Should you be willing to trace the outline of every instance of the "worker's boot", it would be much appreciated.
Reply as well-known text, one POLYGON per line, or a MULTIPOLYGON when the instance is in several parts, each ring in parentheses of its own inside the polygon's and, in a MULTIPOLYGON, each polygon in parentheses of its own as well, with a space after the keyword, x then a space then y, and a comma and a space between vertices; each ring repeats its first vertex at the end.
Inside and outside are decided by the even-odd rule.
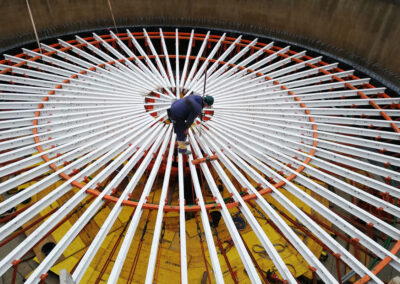
POLYGON ((178 141, 178 153, 180 153, 186 155, 190 155, 191 153, 191 151, 187 149, 187 145, 185 141, 178 141))

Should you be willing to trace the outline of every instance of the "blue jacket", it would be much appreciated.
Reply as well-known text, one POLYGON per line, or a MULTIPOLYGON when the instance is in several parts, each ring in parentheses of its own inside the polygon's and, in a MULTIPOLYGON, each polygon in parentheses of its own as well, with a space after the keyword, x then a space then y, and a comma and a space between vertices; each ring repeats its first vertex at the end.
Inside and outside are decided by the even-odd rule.
POLYGON ((201 96, 192 94, 176 101, 171 105, 170 112, 172 119, 175 120, 185 121, 185 128, 188 129, 192 124, 196 118, 201 113, 203 106, 203 101, 201 96))

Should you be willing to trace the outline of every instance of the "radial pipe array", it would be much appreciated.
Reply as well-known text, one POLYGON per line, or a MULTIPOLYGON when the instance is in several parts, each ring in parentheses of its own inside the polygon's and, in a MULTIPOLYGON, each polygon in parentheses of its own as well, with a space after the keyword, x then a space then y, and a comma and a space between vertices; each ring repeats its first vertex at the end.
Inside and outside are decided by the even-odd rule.
POLYGON ((325 62, 321 56, 315 57, 297 49, 243 36, 233 36, 214 32, 150 31, 143 29, 77 38, 49 45, 41 43, 42 51, 25 49, 19 55, 5 55, 0 65, 0 177, 0 193, 6 197, 0 204, 0 214, 4 214, 59 181, 59 186, 25 209, 14 213, 0 228, 0 241, 4 240, 59 198, 75 188, 80 189, 46 219, 6 256, 0 262, 0 275, 4 274, 58 223, 90 196, 94 197, 73 225, 29 277, 25 283, 38 283, 101 207, 108 202, 113 202, 114 206, 72 273, 72 279, 79 283, 124 206, 135 207, 107 283, 117 283, 139 223, 150 209, 157 212, 145 283, 153 282, 164 216, 169 211, 179 211, 180 261, 181 283, 188 283, 187 253, 185 223, 188 212, 199 213, 215 282, 223 283, 224 279, 208 214, 211 208, 218 208, 251 283, 261 283, 263 278, 257 271, 229 210, 236 207, 250 226, 283 281, 296 284, 296 279, 252 212, 252 203, 276 226, 324 283, 338 283, 338 277, 332 274, 299 237, 274 206, 267 201, 265 194, 275 200, 358 276, 358 283, 372 282, 383 283, 377 274, 387 264, 400 272, 400 260, 396 255, 399 248, 400 231, 369 209, 373 208, 394 218, 400 217, 400 210, 397 206, 400 158, 399 98, 385 94, 385 88, 372 86, 369 78, 358 78, 356 70, 342 70, 337 63, 325 62), (176 153, 176 136, 171 125, 165 123, 166 111, 175 100, 193 94, 203 95, 205 81, 207 94, 215 98, 214 107, 205 109, 204 119, 196 121, 189 131, 190 156, 176 153), (372 271, 300 208, 284 192, 298 198, 380 259, 380 264, 372 271), (334 207, 396 241, 395 248, 388 250, 351 222, 324 205, 315 196, 321 197, 334 207), (176 168, 179 187, 179 199, 166 204, 171 174, 176 168), (157 176, 163 179, 159 203, 149 201, 157 176), (184 198, 184 179, 190 179, 196 198, 195 204, 184 198), (10 195, 9 191, 31 181, 36 181, 25 189, 10 195), (202 194, 205 184, 213 196, 214 205, 202 194), (199 159, 213 156, 218 158, 198 164, 199 159), (357 206, 351 199, 362 202, 370 207, 357 206), (130 196, 140 190, 139 199, 135 201, 130 196), (219 191, 217 180, 224 186, 225 194, 219 191), (121 182, 129 176, 129 182, 121 188, 121 182), (312 195, 301 189, 299 185, 311 190, 312 195), (104 188, 98 187, 106 181, 104 188))

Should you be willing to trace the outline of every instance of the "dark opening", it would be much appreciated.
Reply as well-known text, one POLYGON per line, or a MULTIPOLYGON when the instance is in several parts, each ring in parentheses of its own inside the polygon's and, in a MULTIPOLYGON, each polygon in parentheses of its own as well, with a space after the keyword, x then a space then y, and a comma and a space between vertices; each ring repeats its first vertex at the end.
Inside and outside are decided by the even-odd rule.
POLYGON ((49 242, 45 244, 44 244, 41 249, 42 253, 47 256, 56 245, 54 242, 49 242))

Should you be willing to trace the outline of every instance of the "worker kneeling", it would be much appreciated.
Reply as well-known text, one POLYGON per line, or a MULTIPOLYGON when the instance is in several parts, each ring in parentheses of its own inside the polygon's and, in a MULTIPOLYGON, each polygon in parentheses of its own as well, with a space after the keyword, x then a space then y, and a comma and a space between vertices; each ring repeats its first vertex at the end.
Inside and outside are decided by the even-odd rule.
POLYGON ((187 132, 197 117, 201 114, 204 107, 208 107, 212 105, 214 101, 213 96, 205 96, 204 98, 199 95, 193 94, 176 101, 172 104, 170 109, 167 110, 169 118, 173 123, 175 132, 177 136, 178 146, 178 152, 187 155, 192 154, 188 149, 187 151, 187 146, 190 142, 186 142, 187 132))

